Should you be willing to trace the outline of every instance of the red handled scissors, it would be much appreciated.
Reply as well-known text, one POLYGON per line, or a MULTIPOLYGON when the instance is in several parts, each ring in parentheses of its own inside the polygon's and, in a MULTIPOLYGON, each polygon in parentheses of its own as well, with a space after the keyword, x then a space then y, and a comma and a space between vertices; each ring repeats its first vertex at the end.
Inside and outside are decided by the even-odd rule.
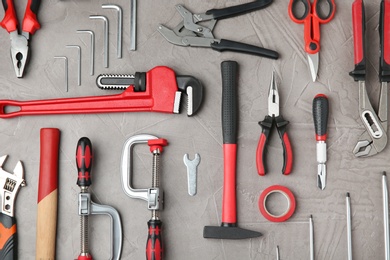
POLYGON ((310 0, 290 0, 288 9, 290 18, 296 23, 304 24, 304 30, 305 50, 308 55, 309 66, 313 82, 315 82, 317 77, 318 67, 319 62, 320 40, 320 24, 324 24, 329 22, 333 19, 336 9, 335 0, 314 0, 313 5, 310 0), (321 10, 322 2, 326 2, 328 6, 328 11, 325 15, 321 10), (303 15, 298 15, 299 5, 303 5, 303 15))

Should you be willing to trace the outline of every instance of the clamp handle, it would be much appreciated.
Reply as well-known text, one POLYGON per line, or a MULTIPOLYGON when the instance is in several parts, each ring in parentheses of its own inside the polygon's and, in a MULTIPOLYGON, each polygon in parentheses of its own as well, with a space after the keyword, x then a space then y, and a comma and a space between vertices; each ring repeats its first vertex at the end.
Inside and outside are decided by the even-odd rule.
POLYGON ((77 185, 80 187, 87 187, 91 185, 92 183, 91 177, 92 163, 93 154, 92 153, 92 145, 90 140, 86 137, 81 137, 83 138, 80 138, 77 145, 76 154, 76 162, 78 173, 77 185))

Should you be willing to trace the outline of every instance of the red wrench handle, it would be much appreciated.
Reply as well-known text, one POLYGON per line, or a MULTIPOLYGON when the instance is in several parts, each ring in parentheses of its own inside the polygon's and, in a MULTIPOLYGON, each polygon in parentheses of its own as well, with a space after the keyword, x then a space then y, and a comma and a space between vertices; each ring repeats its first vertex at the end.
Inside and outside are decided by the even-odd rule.
POLYGON ((16 15, 15 8, 13 2, 13 0, 2 0, 2 3, 4 8, 5 14, 3 19, 0 23, 1 26, 9 33, 13 31, 17 30, 18 24, 17 16, 16 15))
POLYGON ((22 26, 22 30, 31 34, 34 34, 36 30, 40 29, 40 25, 37 19, 37 14, 41 1, 42 0, 28 0, 28 1, 22 26))
POLYGON ((174 113, 176 93, 179 91, 175 73, 171 68, 160 66, 154 68, 146 73, 146 89, 142 92, 135 92, 133 87, 128 87, 125 91, 120 94, 115 95, 95 96, 76 98, 52 99, 46 100, 24 101, 0 100, 0 118, 11 118, 16 116, 31 115, 75 114, 99 113, 122 112, 132 112, 149 111, 167 113, 174 113))

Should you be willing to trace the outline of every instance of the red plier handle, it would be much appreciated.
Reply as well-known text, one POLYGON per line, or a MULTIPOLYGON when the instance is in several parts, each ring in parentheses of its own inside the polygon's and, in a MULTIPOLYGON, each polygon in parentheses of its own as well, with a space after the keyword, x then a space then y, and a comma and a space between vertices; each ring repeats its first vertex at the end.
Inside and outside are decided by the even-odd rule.
POLYGON ((268 138, 274 124, 275 122, 277 130, 282 142, 283 150, 283 156, 284 160, 283 164, 282 173, 286 175, 290 174, 292 170, 293 158, 292 148, 290 140, 288 135, 286 131, 286 127, 289 122, 285 120, 282 116, 272 117, 267 115, 263 121, 259 122, 262 128, 262 132, 259 141, 256 154, 256 162, 258 173, 259 175, 263 176, 266 174, 265 153, 265 149, 268 142, 268 138))
MULTIPOLYGON (((28 32, 30 34, 34 34, 36 30, 40 29, 40 25, 37 19, 37 12, 40 6, 41 0, 28 0, 24 18, 23 20, 22 29, 24 32, 28 32)), ((13 0, 2 0, 3 5, 5 13, 4 17, 0 24, 3 28, 7 30, 8 33, 12 32, 18 29, 18 21, 14 5, 13 0)))
POLYGON ((320 48, 320 24, 323 23, 324 24, 330 22, 333 18, 335 14, 336 9, 335 0, 322 0, 327 2, 329 10, 327 14, 323 14, 319 9, 321 0, 314 0, 313 4, 311 4, 310 0, 290 0, 288 10, 290 18, 296 23, 304 24, 304 29, 305 51, 309 54, 314 54, 319 52, 320 48), (304 6, 304 11, 302 15, 298 15, 297 7, 299 4, 304 6))

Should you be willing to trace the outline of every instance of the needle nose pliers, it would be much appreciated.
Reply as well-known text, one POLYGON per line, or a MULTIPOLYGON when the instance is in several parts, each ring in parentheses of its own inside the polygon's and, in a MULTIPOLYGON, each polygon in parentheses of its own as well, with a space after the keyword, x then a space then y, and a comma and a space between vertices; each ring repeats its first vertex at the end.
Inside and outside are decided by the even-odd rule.
POLYGON ((20 34, 18 26, 18 20, 16 14, 14 5, 13 0, 2 0, 3 5, 5 13, 4 17, 0 24, 10 35, 11 43, 11 57, 16 75, 19 78, 23 77, 24 69, 29 57, 29 44, 30 36, 34 34, 36 30, 40 29, 40 25, 37 19, 37 12, 40 5, 41 0, 28 0, 22 25, 22 30, 20 34))
POLYGON ((275 76, 273 71, 270 87, 269 89, 268 102, 268 114, 263 121, 258 122, 262 128, 262 132, 259 141, 256 154, 256 162, 258 173, 259 175, 264 176, 266 173, 266 169, 264 157, 265 155, 265 149, 268 142, 268 138, 273 127, 275 125, 279 135, 282 141, 283 149, 284 162, 282 172, 285 176, 286 175, 290 174, 292 169, 293 157, 292 149, 289 137, 287 133, 286 128, 289 122, 284 119, 279 113, 279 95, 276 81, 275 76))

